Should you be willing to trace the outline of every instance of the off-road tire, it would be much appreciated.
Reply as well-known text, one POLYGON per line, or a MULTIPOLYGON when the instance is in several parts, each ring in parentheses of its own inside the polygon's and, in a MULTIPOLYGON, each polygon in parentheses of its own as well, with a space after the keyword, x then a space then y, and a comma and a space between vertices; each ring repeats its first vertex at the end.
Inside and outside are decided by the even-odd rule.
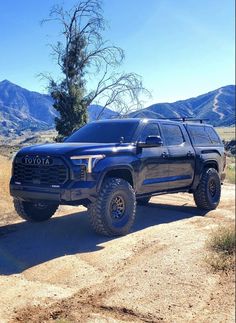
POLYGON ((137 204, 141 206, 147 206, 151 198, 152 197, 144 197, 142 198, 138 198, 137 200, 137 204))
POLYGON ((193 194, 194 198, 194 200, 198 208, 205 210, 211 210, 216 209, 220 201, 221 191, 221 181, 218 173, 216 169, 212 168, 209 168, 205 169, 202 175, 201 180, 196 190, 193 194), (212 192, 212 186, 214 190, 212 192))
POLYGON ((123 179, 117 178, 107 178, 101 188, 99 195, 96 202, 92 203, 88 206, 89 218, 91 225, 95 232, 107 236, 113 236, 126 235, 130 230, 134 222, 136 213, 136 202, 135 193, 132 187, 128 182, 123 179), (124 206, 123 211, 121 218, 115 218, 113 213, 117 211, 113 209, 114 201, 120 198, 123 202, 124 206))
POLYGON ((34 222, 38 222, 45 221, 52 217, 53 215, 56 211, 58 207, 58 204, 49 204, 41 203, 37 201, 33 202, 29 202, 23 201, 19 199, 14 199, 14 206, 16 211, 20 217, 27 221, 34 222))

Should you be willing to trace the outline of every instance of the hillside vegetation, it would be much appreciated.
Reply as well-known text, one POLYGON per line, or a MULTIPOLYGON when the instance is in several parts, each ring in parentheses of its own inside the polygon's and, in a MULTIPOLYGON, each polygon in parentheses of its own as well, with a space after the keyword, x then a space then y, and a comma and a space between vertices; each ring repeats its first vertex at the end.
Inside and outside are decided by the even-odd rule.
POLYGON ((205 119, 209 123, 215 126, 231 126, 235 124, 235 85, 229 85, 202 95, 197 97, 179 101, 172 103, 160 103, 152 105, 147 108, 131 113, 131 117, 166 118, 190 117, 194 118, 205 119))
MULTIPOLYGON (((46 130, 54 128, 54 121, 57 114, 56 110, 52 106, 53 102, 51 96, 30 91, 12 83, 7 80, 5 80, 0 83, 0 134, 6 138, 11 138, 15 135, 21 135, 28 131, 35 132, 46 130)), ((107 108, 105 108, 103 112, 103 107, 96 105, 90 105, 88 109, 89 120, 94 121, 101 112, 101 119, 111 118, 117 116, 117 113, 107 108)))
MULTIPOLYGON (((34 132, 43 131, 54 128, 54 120, 57 113, 52 106, 52 100, 50 96, 27 90, 4 79, 0 84, 0 135, 6 139, 21 135, 28 131, 34 132)), ((174 118, 183 116, 197 118, 208 119, 208 122, 215 126, 232 126, 235 122, 235 86, 229 85, 202 95, 197 97, 172 103, 161 103, 155 104, 147 108, 130 113, 128 117, 155 118, 174 118)), ((96 120, 102 110, 101 118, 104 119, 117 117, 118 113, 106 108, 103 112, 103 107, 96 105, 89 105, 88 112, 90 121, 96 120)))

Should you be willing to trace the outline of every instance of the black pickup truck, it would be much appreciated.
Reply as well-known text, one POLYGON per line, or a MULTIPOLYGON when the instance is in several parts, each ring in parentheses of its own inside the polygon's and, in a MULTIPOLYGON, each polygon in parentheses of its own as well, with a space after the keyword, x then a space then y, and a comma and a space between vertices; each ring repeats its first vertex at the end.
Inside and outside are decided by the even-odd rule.
POLYGON ((225 157, 223 143, 211 125, 163 120, 141 119, 118 119, 93 122, 86 125, 74 133, 62 143, 38 145, 22 148, 16 155, 13 162, 10 190, 11 194, 14 198, 15 209, 22 218, 29 221, 41 221, 49 219, 55 212, 60 204, 73 205, 83 205, 87 207, 91 224, 95 231, 108 236, 127 234, 134 223, 136 210, 136 204, 146 205, 151 197, 160 194, 179 192, 193 193, 196 206, 205 210, 215 209, 219 203, 221 192, 221 185, 224 179, 225 157))

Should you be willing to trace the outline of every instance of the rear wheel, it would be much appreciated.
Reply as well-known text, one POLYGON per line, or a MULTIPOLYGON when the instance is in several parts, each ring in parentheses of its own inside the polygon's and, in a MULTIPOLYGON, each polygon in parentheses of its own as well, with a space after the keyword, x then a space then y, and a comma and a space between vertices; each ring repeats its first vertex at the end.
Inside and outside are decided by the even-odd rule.
POLYGON ((215 209, 218 205, 220 201, 221 193, 221 183, 219 175, 216 169, 212 168, 207 168, 209 169, 205 169, 200 182, 197 189, 194 193, 194 199, 197 206, 201 209, 207 210, 211 210, 215 209))
POLYGON ((145 197, 141 198, 138 198, 137 200, 137 204, 143 206, 144 206, 148 205, 149 201, 150 201, 151 197, 145 197))
POLYGON ((88 206, 89 212, 89 216, 90 222, 93 228, 97 233, 109 236, 125 235, 129 232, 134 222, 135 218, 136 208, 136 204, 135 193, 132 187, 128 182, 123 179, 117 178, 108 178, 104 183, 102 187, 97 200, 88 206))
POLYGON ((17 199, 14 199, 14 205, 15 209, 19 216, 25 220, 33 222, 39 222, 47 220, 53 216, 53 215, 56 211, 58 207, 58 204, 50 204, 38 201, 32 202, 28 202, 17 199))

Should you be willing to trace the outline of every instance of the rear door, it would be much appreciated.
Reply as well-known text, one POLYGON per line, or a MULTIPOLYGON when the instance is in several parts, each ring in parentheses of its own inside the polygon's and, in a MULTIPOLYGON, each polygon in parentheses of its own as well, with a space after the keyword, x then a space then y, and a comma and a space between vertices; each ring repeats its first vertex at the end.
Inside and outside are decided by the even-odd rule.
MULTIPOLYGON (((140 160, 140 169, 138 177, 138 194, 153 193, 159 191, 166 191, 168 188, 168 184, 165 180, 166 176, 168 176, 168 165, 165 158, 167 154, 167 148, 163 146, 159 147, 145 148, 140 149, 140 153, 137 155, 140 160)), ((151 135, 160 136, 160 129, 158 123, 153 122, 146 124, 141 133, 138 140, 145 143, 146 138, 151 135)))
POLYGON ((195 162, 195 153, 194 149, 191 144, 189 138, 185 129, 182 125, 171 123, 161 123, 161 128, 162 136, 167 147, 168 151, 168 155, 166 159, 169 168, 168 175, 168 189, 175 189, 186 187, 191 185, 193 181, 194 176, 195 162))

